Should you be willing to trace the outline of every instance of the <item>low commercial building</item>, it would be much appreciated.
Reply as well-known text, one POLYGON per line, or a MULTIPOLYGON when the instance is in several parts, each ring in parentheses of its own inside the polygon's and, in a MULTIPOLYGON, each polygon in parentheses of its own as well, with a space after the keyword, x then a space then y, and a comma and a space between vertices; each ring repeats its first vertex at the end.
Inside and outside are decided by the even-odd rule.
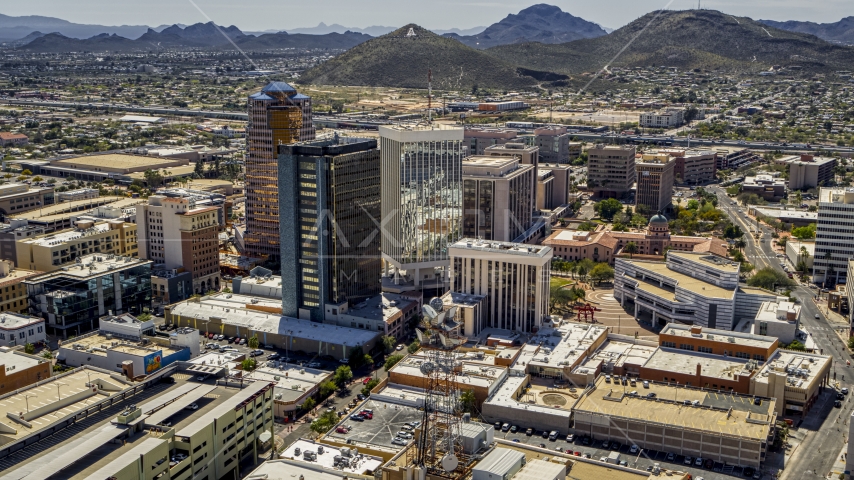
POLYGON ((192 299, 165 307, 164 316, 166 323, 197 328, 203 333, 214 332, 242 338, 248 338, 257 334, 261 344, 271 345, 288 350, 316 353, 321 356, 333 359, 347 359, 354 351, 369 353, 380 347, 378 340, 383 332, 327 324, 283 316, 281 301, 243 295, 219 293, 213 295, 192 299))
MULTIPOLYGON (((131 379, 152 374, 160 369, 178 361, 187 361, 193 356, 188 346, 159 345, 150 341, 133 341, 113 336, 109 331, 97 331, 84 334, 60 345, 57 360, 71 367, 91 366, 114 372, 121 372, 131 379)), ((191 329, 176 332, 176 335, 191 337, 194 335, 189 330, 195 331, 195 345, 198 352, 199 337, 198 331, 191 329)))
POLYGON ((0 346, 9 347, 20 346, 28 344, 35 344, 46 342, 47 338, 44 319, 39 317, 33 317, 28 315, 11 312, 0 313, 0 346))
POLYGON ((270 361, 254 370, 247 376, 251 379, 275 384, 273 411, 274 418, 280 421, 292 421, 296 419, 302 405, 307 399, 316 397, 322 384, 332 380, 333 372, 306 367, 279 361, 270 361))
POLYGON ((29 139, 27 135, 19 133, 5 132, 0 132, 0 146, 13 146, 11 147, 26 145, 29 139))
MULTIPOLYGON (((490 365, 476 361, 461 359, 459 363, 459 368, 457 374, 457 387, 461 390, 472 390, 474 394, 478 408, 484 403, 491 394, 497 390, 508 374, 508 368, 498 365, 490 365)), ((420 354, 414 354, 406 356, 388 371, 388 383, 422 389, 427 388, 428 378, 420 368, 423 363, 430 360, 427 356, 420 354)))
POLYGON ((484 155, 484 150, 489 147, 496 145, 503 145, 516 139, 518 132, 515 130, 491 128, 467 127, 464 132, 464 140, 465 144, 468 148, 468 155, 484 155))
POLYGON ((95 329, 97 319, 111 312, 115 314, 126 313, 138 315, 151 308, 151 261, 124 256, 91 254, 78 257, 79 262, 52 272, 24 279, 30 301, 30 313, 46 320, 48 333, 63 338, 78 335, 95 329))
POLYGON ((0 259, 11 262, 12 266, 17 266, 17 257, 16 246, 18 241, 38 236, 44 234, 44 228, 34 225, 30 225, 27 219, 9 219, 9 223, 4 224, 0 224, 0 259))
POLYGON ((487 327, 529 333, 538 331, 548 318, 550 263, 553 255, 550 247, 505 242, 483 241, 468 238, 460 240, 448 248, 451 265, 451 288, 453 292, 485 296, 487 327))
POLYGON ((640 388, 636 391, 610 386, 601 375, 593 387, 583 393, 573 407, 575 432, 592 436, 598 440, 616 441, 622 444, 635 444, 644 449, 670 452, 680 455, 704 458, 727 464, 760 467, 776 432, 776 400, 761 398, 757 405, 753 398, 651 382, 648 388, 640 388))
POLYGON ((787 258, 791 264, 797 268, 802 261, 807 269, 803 272, 808 274, 812 270, 815 253, 815 241, 803 241, 790 237, 786 244, 785 250, 787 258))
POLYGON ((771 218, 794 227, 799 227, 817 223, 819 213, 792 208, 790 207, 785 208, 773 206, 766 206, 762 207, 754 206, 748 206, 748 213, 762 217, 762 216, 771 218))
POLYGON ((462 161, 463 187, 463 213, 462 236, 472 238, 481 238, 487 240, 512 241, 527 230, 532 224, 536 198, 536 166, 522 164, 518 158, 494 156, 471 156, 462 161))
POLYGON ((767 201, 776 202, 786 197, 786 181, 781 178, 776 178, 768 174, 760 174, 750 177, 745 177, 744 181, 742 185, 743 193, 750 194, 755 194, 767 201))
POLYGON ((55 160, 46 165, 43 165, 33 173, 57 177, 71 177, 85 181, 102 181, 108 179, 121 180, 127 178, 129 174, 136 172, 144 172, 148 170, 160 170, 164 169, 171 170, 175 168, 189 165, 189 160, 182 158, 156 157, 115 153, 108 154, 98 154, 55 160))
POLYGON ((152 289, 152 304, 154 308, 158 308, 185 300, 194 294, 193 281, 192 273, 181 268, 166 269, 159 265, 152 269, 151 277, 152 289))
POLYGON ((788 344, 795 340, 803 340, 799 334, 799 319, 801 311, 801 305, 790 302, 781 297, 774 301, 764 301, 754 319, 742 319, 735 328, 735 331, 749 332, 754 335, 760 335, 777 338, 783 344, 788 344))
POLYGON ((55 194, 57 202, 77 201, 91 199, 99 197, 100 193, 97 189, 89 188, 82 188, 80 189, 70 190, 62 192, 58 192, 55 194))
POLYGON ((826 186, 829 182, 833 181, 834 175, 833 171, 837 163, 837 159, 830 157, 819 157, 809 154, 803 154, 799 156, 789 156, 776 160, 775 163, 780 164, 788 164, 789 168, 789 179, 788 188, 791 190, 804 190, 821 186, 826 186))
POLYGON ((716 170, 733 170, 762 161, 762 157, 754 151, 748 149, 736 147, 716 147, 715 150, 717 154, 716 161, 716 170))
POLYGON ((517 110, 523 110, 529 108, 529 105, 521 101, 504 101, 502 102, 484 102, 478 104, 478 110, 488 112, 501 112, 517 110))
POLYGON ((53 187, 31 187, 30 185, 17 183, 9 183, 0 186, 0 214, 4 219, 8 216, 17 214, 41 208, 47 205, 51 205, 55 203, 55 195, 53 187))
POLYGON ((135 212, 135 206, 146 202, 146 199, 121 197, 99 197, 93 199, 65 202, 52 205, 22 214, 12 216, 13 221, 26 221, 28 226, 43 229, 43 233, 51 233, 67 229, 73 228, 78 220, 87 220, 96 222, 114 220, 121 220, 127 222, 134 222, 135 212))
POLYGON ((500 480, 513 478, 526 464, 526 457, 524 453, 506 448, 495 448, 472 468, 472 480, 500 480))
POLYGON ((646 128, 662 128, 660 129, 672 128, 680 126, 685 122, 684 118, 685 110, 673 108, 655 112, 649 112, 641 113, 639 120, 639 126, 646 128))
POLYGON ((751 379, 751 394, 756 396, 776 398, 775 411, 777 415, 796 416, 804 417, 816 403, 820 395, 830 383, 830 373, 832 369, 832 357, 810 353, 778 349, 767 360, 764 366, 751 379))
POLYGON ((409 332, 409 326, 412 321, 421 311, 421 301, 417 298, 404 294, 383 293, 367 299, 355 305, 351 306, 346 302, 339 305, 326 305, 324 316, 324 324, 328 324, 361 329, 380 333, 384 336, 390 336, 402 340, 409 332))
POLYGON ((624 306, 627 302, 634 303, 636 318, 654 325, 663 325, 674 322, 691 324, 704 327, 731 330, 735 327, 737 320, 745 317, 754 318, 763 301, 776 301, 776 295, 766 291, 739 286, 739 263, 715 255, 668 251, 665 263, 619 258, 615 259, 615 296, 624 306))
MULTIPOLYGON (((50 360, 7 349, 9 348, 0 347, 0 395, 4 395, 10 392, 21 389, 41 381, 49 379, 52 374, 52 364, 50 360)), ((4 328, 4 325, 0 324, 0 330, 4 328)))
POLYGON ((138 253, 137 225, 118 220, 97 223, 87 220, 79 220, 73 229, 53 233, 21 240, 15 248, 17 256, 17 265, 32 270, 50 272, 69 264, 74 264, 78 258, 94 254, 136 257, 138 253))
POLYGON ((20 268, 14 268, 12 262, 4 260, 0 260, 0 313, 12 313, 27 314, 29 310, 27 286, 22 282, 43 272, 28 270, 20 268))

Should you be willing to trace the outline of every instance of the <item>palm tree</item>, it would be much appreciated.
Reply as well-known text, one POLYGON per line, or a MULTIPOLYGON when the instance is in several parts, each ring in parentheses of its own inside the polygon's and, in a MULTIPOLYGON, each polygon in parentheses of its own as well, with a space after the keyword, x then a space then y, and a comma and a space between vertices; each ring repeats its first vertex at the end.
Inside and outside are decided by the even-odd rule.
POLYGON ((740 249, 738 250, 742 250, 746 247, 746 243, 743 237, 738 239, 734 242, 734 247, 740 249))
POLYGON ((634 253, 635 255, 638 251, 638 247, 636 243, 634 242, 628 242, 623 249, 623 253, 628 253, 630 256, 631 259, 634 253))

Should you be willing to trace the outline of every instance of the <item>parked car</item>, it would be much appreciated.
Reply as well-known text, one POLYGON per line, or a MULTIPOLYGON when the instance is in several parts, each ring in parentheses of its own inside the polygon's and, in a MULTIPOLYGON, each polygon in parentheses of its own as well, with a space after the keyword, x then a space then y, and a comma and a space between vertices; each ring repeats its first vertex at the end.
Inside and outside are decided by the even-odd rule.
POLYGON ((529 436, 531 436, 533 434, 533 430, 532 428, 528 428, 526 431, 526 435, 529 436))
POLYGON ((698 467, 702 467, 703 463, 704 463, 702 458, 701 457, 697 457, 694 463, 695 466, 698 467))
POLYGON ((371 379, 371 377, 365 377, 362 382, 363 385, 367 385, 367 383, 369 383, 371 379))
POLYGON ((356 414, 354 414, 350 416, 351 419, 357 421, 364 421, 365 418, 363 416, 356 414))
POLYGON ((573 442, 575 438, 573 434, 568 434, 566 437, 566 441, 569 442, 573 442))
POLYGON ((366 396, 360 393, 361 394, 357 394, 357 398, 359 401, 363 401, 366 397, 366 396))
POLYGON ((675 455, 672 453, 668 453, 666 457, 666 460, 669 462, 673 462, 675 459, 675 455))
POLYGON ((275 360, 280 358, 280 355, 277 353, 272 353, 267 356, 268 360, 275 360))
POLYGON ((257 349, 250 352, 250 356, 254 357, 256 356, 260 356, 264 355, 265 352, 263 350, 257 349))
POLYGON ((309 368, 320 368, 321 366, 322 365, 318 362, 309 362, 306 366, 309 368))
POLYGON ((235 337, 228 337, 228 343, 230 344, 234 343, 235 339, 235 337))
POLYGON ((629 451, 630 454, 637 454, 639 450, 639 449, 638 445, 632 445, 629 451))
POLYGON ((223 334, 219 334, 218 336, 217 334, 217 340, 221 341, 225 339, 225 336, 223 334))
POLYGON ((338 428, 337 426, 336 432, 339 433, 345 434, 349 432, 349 431, 350 430, 343 426, 339 426, 338 428))
POLYGON ((510 427, 510 424, 508 423, 504 423, 501 428, 502 433, 503 432, 505 432, 509 431, 510 427))

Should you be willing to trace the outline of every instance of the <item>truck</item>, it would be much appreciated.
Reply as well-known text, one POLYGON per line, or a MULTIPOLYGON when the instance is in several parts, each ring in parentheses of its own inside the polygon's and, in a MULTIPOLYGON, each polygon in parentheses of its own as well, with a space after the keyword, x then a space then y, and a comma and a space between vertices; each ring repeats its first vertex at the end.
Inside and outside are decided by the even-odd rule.
POLYGON ((610 464, 618 465, 620 461, 621 456, 619 452, 612 452, 608 454, 607 463, 612 463, 610 464))

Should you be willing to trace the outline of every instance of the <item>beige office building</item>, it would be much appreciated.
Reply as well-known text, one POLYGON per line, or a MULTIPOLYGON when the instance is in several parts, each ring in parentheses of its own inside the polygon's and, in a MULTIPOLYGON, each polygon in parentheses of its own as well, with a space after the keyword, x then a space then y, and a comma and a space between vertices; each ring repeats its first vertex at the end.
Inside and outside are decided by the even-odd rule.
POLYGON ((51 187, 47 188, 33 187, 25 184, 11 183, 10 184, 0 185, 0 214, 4 217, 11 215, 44 207, 45 205, 54 203, 54 189, 51 187))
POLYGON ((675 159, 667 155, 645 154, 636 164, 637 186, 636 205, 639 210, 648 214, 664 210, 671 204, 674 181, 674 175, 675 159))
POLYGON ((523 143, 509 142, 504 144, 491 146, 484 149, 484 155, 493 156, 512 156, 519 157, 522 164, 526 164, 538 166, 539 162, 539 147, 535 146, 530 146, 523 143))
POLYGON ((520 164, 518 157, 476 156, 467 158, 462 162, 463 180, 463 236, 471 238, 482 238, 486 240, 512 241, 522 234, 530 227, 535 206, 535 192, 534 187, 536 166, 520 164))
POLYGON ((472 128, 465 128, 464 135, 465 144, 468 148, 468 155, 484 155, 485 149, 495 145, 501 145, 513 141, 517 136, 517 131, 504 129, 471 127, 472 128))
POLYGON ((140 228, 140 257, 154 261, 156 266, 166 269, 181 269, 191 272, 193 279, 193 291, 200 294, 212 290, 220 290, 219 256, 220 206, 198 206, 192 198, 174 198, 156 195, 149 197, 148 205, 138 205, 136 212, 136 221, 140 228))
POLYGON ((637 175, 635 163, 636 147, 626 145, 614 146, 598 144, 592 148, 588 149, 588 175, 587 184, 593 191, 595 196, 602 198, 618 198, 630 191, 636 180, 637 175))
POLYGON ((78 220, 76 224, 76 228, 18 241, 16 247, 17 263, 20 267, 45 272, 50 272, 58 269, 64 265, 75 262, 78 258, 92 254, 112 254, 128 257, 138 257, 137 238, 137 225, 119 220, 114 220, 98 223, 88 220, 78 220))
POLYGON ((789 164, 789 190, 804 190, 815 187, 824 186, 834 178, 834 174, 833 170, 837 163, 837 159, 830 157, 817 157, 807 154, 802 154, 804 155, 785 157, 774 162, 778 164, 785 163, 789 164))

